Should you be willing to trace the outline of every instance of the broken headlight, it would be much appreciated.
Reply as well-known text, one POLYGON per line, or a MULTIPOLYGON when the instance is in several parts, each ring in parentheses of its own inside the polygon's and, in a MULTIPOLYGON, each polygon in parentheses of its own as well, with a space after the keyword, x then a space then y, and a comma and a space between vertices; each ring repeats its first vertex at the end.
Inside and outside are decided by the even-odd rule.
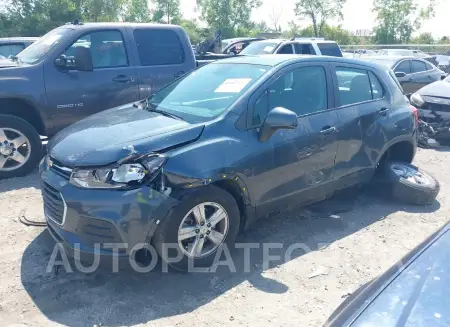
POLYGON ((148 182, 152 181, 156 174, 163 166, 167 159, 166 157, 158 154, 152 154, 152 155, 141 158, 135 162, 129 163, 122 163, 116 167, 112 167, 91 169, 74 169, 71 176, 70 181, 73 185, 81 188, 102 189, 119 189, 123 188, 136 187, 140 185, 144 182, 148 182))

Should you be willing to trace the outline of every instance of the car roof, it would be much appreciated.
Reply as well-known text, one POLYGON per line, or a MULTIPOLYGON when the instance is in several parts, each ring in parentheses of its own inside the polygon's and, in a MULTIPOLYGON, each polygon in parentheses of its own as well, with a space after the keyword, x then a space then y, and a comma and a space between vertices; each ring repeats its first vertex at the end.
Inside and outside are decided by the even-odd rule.
POLYGON ((6 38, 0 38, 0 42, 4 42, 25 41, 35 41, 39 39, 39 37, 10 37, 6 38))
POLYGON ((307 61, 310 62, 332 62, 352 64, 356 64, 373 67, 374 68, 379 68, 379 65, 371 63, 370 61, 364 61, 352 59, 341 57, 321 56, 309 55, 287 54, 268 54, 266 55, 254 55, 256 56, 245 55, 228 58, 213 62, 211 64, 233 63, 238 64, 249 64, 271 66, 273 67, 281 65, 286 65, 299 62, 298 63, 307 61))
POLYGON ((81 22, 77 24, 73 23, 68 23, 60 27, 72 28, 79 29, 92 29, 96 28, 99 29, 105 29, 113 27, 145 28, 173 29, 181 29, 181 27, 177 25, 168 24, 148 23, 144 23, 122 22, 93 22, 83 23, 81 22))
POLYGON ((239 37, 237 38, 224 39, 221 41, 231 42, 235 42, 251 40, 264 40, 263 38, 251 37, 239 37))

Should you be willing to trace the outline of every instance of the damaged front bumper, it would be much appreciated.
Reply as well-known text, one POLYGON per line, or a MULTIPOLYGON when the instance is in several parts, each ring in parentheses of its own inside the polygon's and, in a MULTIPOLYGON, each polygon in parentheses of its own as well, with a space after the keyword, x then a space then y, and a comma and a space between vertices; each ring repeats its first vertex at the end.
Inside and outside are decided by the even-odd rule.
POLYGON ((116 256, 127 259, 131 252, 149 243, 160 220, 164 218, 169 210, 180 202, 169 192, 163 192, 156 190, 154 185, 144 185, 137 189, 129 190, 102 190, 78 188, 70 183, 68 178, 59 172, 47 166, 44 159, 40 165, 40 173, 45 217, 49 231, 55 240, 62 245, 68 255, 82 261, 91 261, 92 256, 99 254, 101 257, 116 256))

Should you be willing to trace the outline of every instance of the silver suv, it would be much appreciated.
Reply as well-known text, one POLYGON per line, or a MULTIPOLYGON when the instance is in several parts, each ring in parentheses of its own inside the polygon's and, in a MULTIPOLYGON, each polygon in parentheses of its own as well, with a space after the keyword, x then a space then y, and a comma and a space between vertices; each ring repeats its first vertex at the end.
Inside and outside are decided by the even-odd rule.
POLYGON ((282 39, 272 39, 257 41, 250 44, 243 50, 241 51, 240 55, 252 55, 275 54, 292 54, 315 55, 323 55, 328 56, 343 57, 342 52, 338 44, 333 41, 328 41, 322 38, 291 38, 290 40, 282 39))

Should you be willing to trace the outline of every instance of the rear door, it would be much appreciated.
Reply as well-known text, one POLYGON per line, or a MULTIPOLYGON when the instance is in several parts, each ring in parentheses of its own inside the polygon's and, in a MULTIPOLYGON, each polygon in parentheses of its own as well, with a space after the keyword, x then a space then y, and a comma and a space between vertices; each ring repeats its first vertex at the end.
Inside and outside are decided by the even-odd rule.
POLYGON ((154 93, 175 79, 187 73, 195 68, 195 60, 189 44, 186 44, 187 36, 178 34, 177 30, 167 28, 163 27, 137 28, 128 30, 131 39, 135 39, 135 53, 137 64, 137 70, 139 86, 140 98, 144 98, 154 93))
POLYGON ((327 63, 310 63, 304 64, 292 65, 284 69, 272 78, 251 100, 249 120, 250 148, 254 154, 252 161, 247 163, 253 173, 249 180, 249 189, 254 190, 252 196, 262 212, 271 211, 281 207, 289 206, 324 198, 327 193, 329 183, 333 180, 334 162, 337 148, 336 135, 337 116, 333 110, 331 83, 331 78, 327 63), (262 123, 270 109, 282 107, 295 112, 298 116, 298 127, 294 130, 278 130, 267 142, 259 142, 258 137, 258 128, 262 123))
POLYGON ((380 145, 384 144, 383 122, 389 119, 390 108, 384 88, 375 73, 367 68, 356 65, 342 64, 335 64, 334 69, 336 102, 338 107, 336 111, 339 119, 338 134, 338 146, 335 169, 335 179, 337 183, 337 188, 343 188, 366 181, 372 176, 374 163, 378 157, 380 145))
POLYGON ((98 112, 138 100, 138 94, 137 73, 130 60, 129 51, 124 40, 124 29, 120 28, 88 32, 82 35, 62 53, 68 57, 73 57, 76 47, 82 46, 90 49, 93 63, 93 71, 62 70, 55 67, 54 60, 46 60, 44 68, 44 74, 49 116, 54 118, 52 130, 56 131, 81 119, 98 112))
POLYGON ((314 49, 310 43, 294 43, 295 52, 296 54, 311 55, 316 55, 316 53, 314 49))
POLYGON ((397 77, 397 78, 401 85, 403 89, 405 94, 408 95, 414 93, 416 89, 416 87, 414 84, 411 67, 411 60, 406 59, 401 61, 393 68, 393 69, 395 73, 402 72, 406 74, 406 76, 402 77, 397 77))
POLYGON ((424 61, 420 60, 411 60, 411 79, 412 77, 411 84, 411 94, 417 91, 423 87, 435 81, 440 80, 440 76, 436 76, 433 72, 433 68, 424 61))

